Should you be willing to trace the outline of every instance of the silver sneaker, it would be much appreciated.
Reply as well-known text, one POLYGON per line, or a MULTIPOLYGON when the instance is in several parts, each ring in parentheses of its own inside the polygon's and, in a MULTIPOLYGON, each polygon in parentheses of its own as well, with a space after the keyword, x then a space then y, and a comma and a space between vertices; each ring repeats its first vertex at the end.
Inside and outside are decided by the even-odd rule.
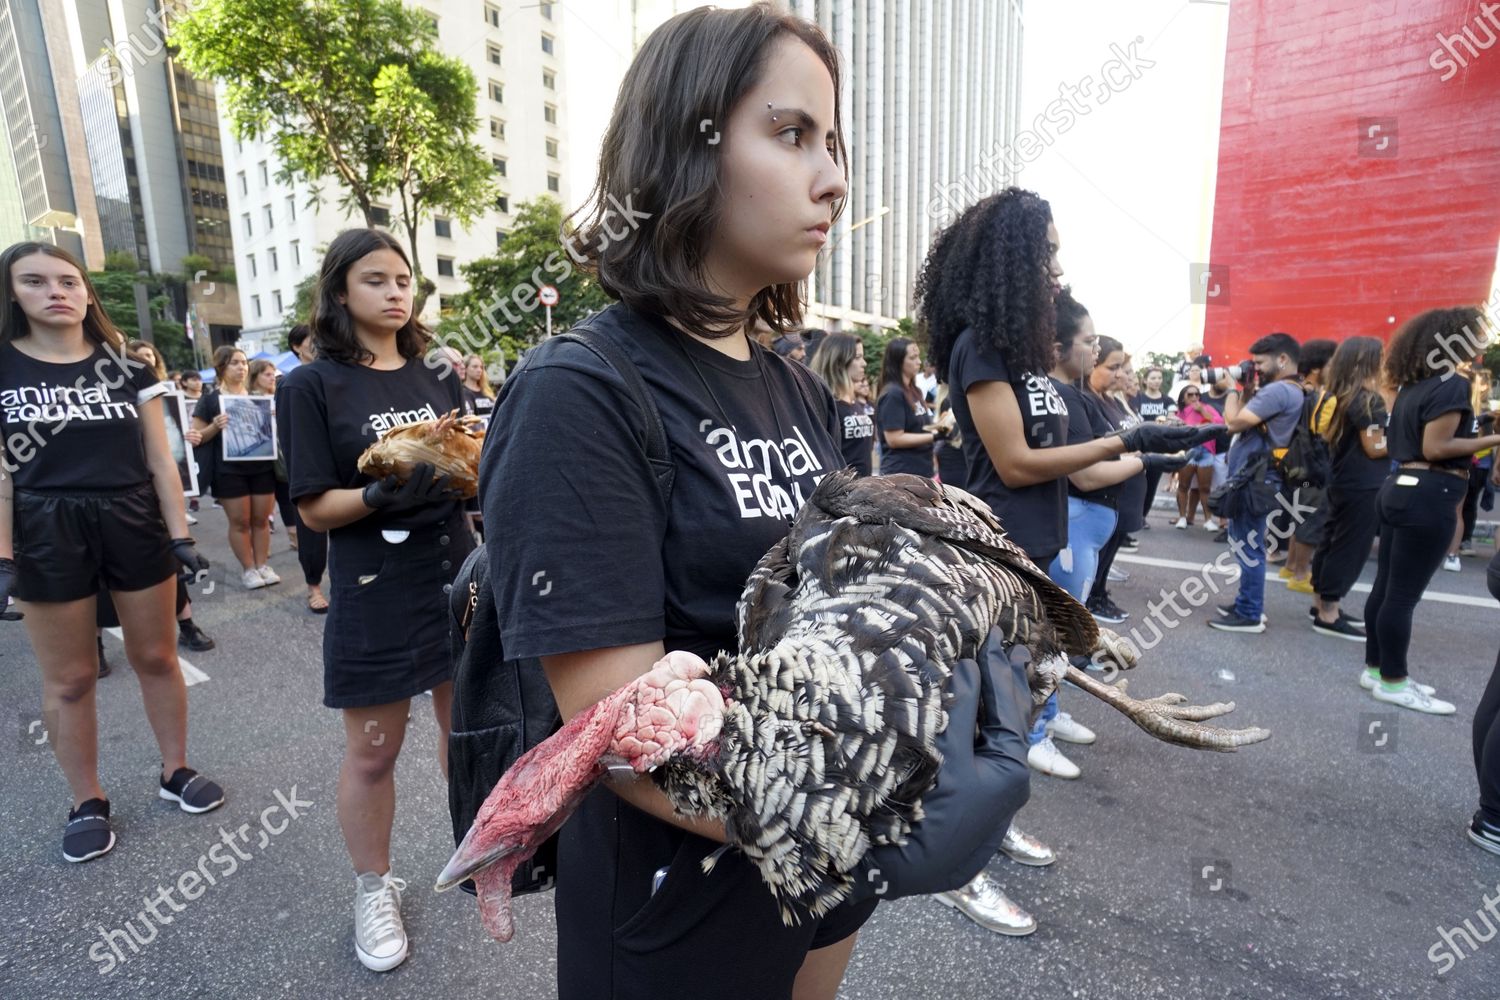
POLYGON ((405 881, 387 874, 364 873, 356 876, 357 888, 355 906, 355 951, 360 962, 368 969, 379 972, 388 971, 402 963, 408 955, 408 942, 400 912, 400 894, 406 887, 405 881))
POLYGON ((935 898, 942 904, 956 909, 980 925, 994 932, 1009 936, 1026 936, 1036 931, 1038 925, 1033 917, 1010 900, 987 874, 981 873, 967 885, 957 890, 937 894, 935 898))
POLYGON ((1008 857, 1020 864, 1037 867, 1048 866, 1056 860, 1055 852, 1048 846, 1036 839, 1020 831, 1012 825, 1006 834, 1000 849, 1008 857))

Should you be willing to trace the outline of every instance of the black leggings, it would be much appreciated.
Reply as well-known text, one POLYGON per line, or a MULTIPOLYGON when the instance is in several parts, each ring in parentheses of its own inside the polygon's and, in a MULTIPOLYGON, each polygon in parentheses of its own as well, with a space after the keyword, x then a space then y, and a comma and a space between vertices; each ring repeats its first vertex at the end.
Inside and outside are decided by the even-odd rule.
POLYGON ((1147 475, 1147 481, 1146 492, 1143 505, 1143 517, 1149 517, 1162 476, 1159 472, 1158 474, 1147 475))
POLYGON ((1476 466, 1470 468, 1468 488, 1464 500, 1462 508, 1463 529, 1462 540, 1465 543, 1471 542, 1477 520, 1478 504, 1490 471, 1476 466))
MULTIPOLYGON (((1476 711, 1473 727, 1473 750, 1480 793, 1480 814, 1490 824, 1500 828, 1500 656, 1476 711)), ((1489 563, 1488 582, 1491 594, 1500 600, 1500 551, 1489 563)))
POLYGON ((315 531, 309 528, 303 523, 294 503, 291 508, 297 533, 298 546, 297 551, 299 563, 303 571, 306 584, 310 586, 317 586, 321 584, 327 563, 328 546, 326 533, 315 531))
POLYGON ((1100 551, 1094 579, 1089 593, 1085 601, 1086 605, 1107 598, 1108 573, 1119 550, 1126 536, 1126 532, 1121 531, 1118 527, 1100 551))
POLYGON ((1358 579, 1368 558, 1379 527, 1376 500, 1379 488, 1348 491, 1332 486, 1327 493, 1325 531, 1311 562, 1312 586, 1324 602, 1335 603, 1341 601, 1350 591, 1358 579))
POLYGON ((284 527, 293 528, 299 527, 295 518, 295 508, 289 496, 289 483, 277 478, 274 493, 282 522, 284 527))
POLYGON ((1440 471, 1397 469, 1385 482, 1377 495, 1380 539, 1377 575, 1365 608, 1367 636, 1366 665, 1379 668, 1383 679, 1393 682, 1405 678, 1414 609, 1448 551, 1458 514, 1458 504, 1468 486, 1466 480, 1440 471))

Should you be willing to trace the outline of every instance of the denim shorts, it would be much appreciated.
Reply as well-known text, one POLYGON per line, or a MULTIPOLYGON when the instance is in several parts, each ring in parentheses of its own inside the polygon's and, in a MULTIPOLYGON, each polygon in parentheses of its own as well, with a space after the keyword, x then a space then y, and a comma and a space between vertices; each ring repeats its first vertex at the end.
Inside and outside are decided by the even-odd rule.
POLYGON ((1199 445, 1190 450, 1187 455, 1188 465, 1199 468, 1209 468, 1214 465, 1216 456, 1203 445, 1199 445))

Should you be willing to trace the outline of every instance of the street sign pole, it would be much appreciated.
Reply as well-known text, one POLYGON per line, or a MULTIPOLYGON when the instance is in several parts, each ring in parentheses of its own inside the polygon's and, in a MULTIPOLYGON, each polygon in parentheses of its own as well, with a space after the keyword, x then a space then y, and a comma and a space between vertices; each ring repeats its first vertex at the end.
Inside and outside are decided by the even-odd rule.
POLYGON ((552 307, 558 304, 560 299, 557 287, 550 285, 541 285, 537 291, 538 301, 546 308, 546 335, 549 339, 552 335, 552 307))

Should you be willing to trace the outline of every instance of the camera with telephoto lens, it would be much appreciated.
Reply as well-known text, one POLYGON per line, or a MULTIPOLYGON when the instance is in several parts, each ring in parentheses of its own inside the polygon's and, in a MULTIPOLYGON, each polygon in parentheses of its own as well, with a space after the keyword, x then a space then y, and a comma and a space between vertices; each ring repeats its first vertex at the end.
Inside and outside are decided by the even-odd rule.
POLYGON ((1227 375, 1236 382, 1248 388, 1253 385, 1258 373, 1253 361, 1247 359, 1232 367, 1211 367, 1207 369, 1206 376, 1209 385, 1216 384, 1227 375))

